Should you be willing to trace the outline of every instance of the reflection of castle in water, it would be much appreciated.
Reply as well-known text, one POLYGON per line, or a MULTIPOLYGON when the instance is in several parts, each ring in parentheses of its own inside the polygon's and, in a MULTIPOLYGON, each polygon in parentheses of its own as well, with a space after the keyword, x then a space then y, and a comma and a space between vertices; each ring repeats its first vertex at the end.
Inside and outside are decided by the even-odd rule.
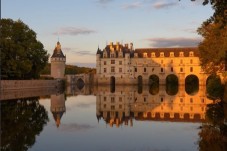
POLYGON ((165 90, 165 86, 160 86, 158 93, 154 95, 149 91, 149 87, 143 87, 143 91, 141 91, 136 87, 123 87, 117 86, 114 93, 111 93, 111 87, 101 87, 99 86, 97 91, 96 100, 96 106, 97 116, 98 120, 102 118, 112 127, 115 124, 117 127, 122 124, 128 125, 129 121, 131 126, 133 125, 133 119, 141 121, 142 120, 166 121, 183 122, 200 122, 205 120, 205 113, 207 104, 211 103, 211 100, 207 99, 205 93, 205 86, 200 86, 199 90, 196 94, 192 95, 187 94, 184 89, 184 86, 179 86, 179 90, 176 95, 168 95, 165 90))
POLYGON ((57 94, 51 95, 51 111, 53 115, 54 119, 56 123, 56 126, 59 127, 61 118, 65 112, 66 111, 65 102, 65 97, 64 93, 60 94, 57 94))

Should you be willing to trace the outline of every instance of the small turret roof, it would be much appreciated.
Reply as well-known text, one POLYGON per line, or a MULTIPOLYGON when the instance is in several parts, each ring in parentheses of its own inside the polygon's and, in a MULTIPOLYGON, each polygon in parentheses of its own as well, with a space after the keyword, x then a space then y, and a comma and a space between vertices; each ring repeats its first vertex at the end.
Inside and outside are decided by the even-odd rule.
POLYGON ((65 56, 62 51, 61 49, 61 45, 59 41, 58 41, 53 53, 51 57, 52 58, 56 58, 54 57, 61 58, 65 58, 65 56))

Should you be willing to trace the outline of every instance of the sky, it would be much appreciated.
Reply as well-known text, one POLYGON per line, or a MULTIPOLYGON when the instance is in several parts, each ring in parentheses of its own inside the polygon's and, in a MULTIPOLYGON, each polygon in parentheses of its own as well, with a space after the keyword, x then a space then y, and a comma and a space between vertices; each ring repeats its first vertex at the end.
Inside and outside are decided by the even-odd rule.
POLYGON ((63 53, 66 54, 67 64, 72 64, 80 66, 89 66, 95 67, 96 57, 95 55, 98 47, 103 50, 108 43, 112 42, 119 42, 124 44, 133 42, 134 48, 175 47, 197 46, 202 39, 202 37, 195 32, 201 24, 213 14, 213 11, 210 5, 204 6, 202 4, 202 0, 196 0, 196 2, 191 2, 191 0, 105 0, 1 0, 1 18, 10 18, 14 20, 21 20, 37 33, 37 38, 43 45, 51 56, 58 40, 61 44, 63 53))

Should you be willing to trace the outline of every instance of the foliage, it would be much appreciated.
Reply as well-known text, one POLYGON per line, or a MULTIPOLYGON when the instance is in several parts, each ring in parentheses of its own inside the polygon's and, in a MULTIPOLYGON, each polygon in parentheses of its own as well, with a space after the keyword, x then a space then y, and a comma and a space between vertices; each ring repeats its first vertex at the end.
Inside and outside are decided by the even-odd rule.
POLYGON ((224 85, 221 84, 221 80, 219 76, 215 75, 211 75, 208 79, 207 81, 206 88, 208 97, 214 100, 217 99, 223 100, 221 99, 223 99, 224 91, 224 85))
POLYGON ((40 133, 43 129, 44 125, 49 121, 47 112, 43 106, 39 104, 38 99, 39 98, 27 98, 29 99, 17 100, 11 100, 1 101, 1 114, 5 116, 1 116, 1 147, 0 147, 2 151, 25 151, 29 149, 35 142, 36 136, 40 134, 40 133))
POLYGON ((223 104, 219 103, 215 103, 217 104, 210 104, 207 106, 206 117, 206 122, 202 124, 201 130, 199 133, 200 138, 198 142, 199 148, 199 150, 204 151, 223 151, 227 150, 227 144, 226 140, 227 136, 227 126, 225 122, 226 118, 224 115, 224 108, 223 104))
POLYGON ((44 48, 42 43, 36 39, 36 33, 20 20, 14 21, 11 19, 1 19, 0 29, 1 31, 0 41, 1 45, 1 75, 3 79, 27 79, 38 78, 39 76, 40 71, 43 69, 46 64, 48 60, 49 56, 44 48))
POLYGON ((224 68, 226 62, 227 44, 227 24, 226 26, 227 20, 227 1, 225 0, 204 0, 203 4, 205 5, 210 3, 211 4, 214 11, 214 14, 202 24, 200 28, 198 28, 198 32, 204 39, 199 45, 199 49, 201 61, 201 64, 205 71, 209 73, 216 73, 221 71, 222 72, 224 68))
MULTIPOLYGON (((65 74, 74 74, 89 73, 94 73, 95 71, 95 69, 93 68, 84 67, 80 67, 72 65, 66 65, 65 72, 65 74)), ((41 74, 46 74, 50 75, 51 65, 49 62, 41 72, 41 74)))
POLYGON ((224 27, 226 28, 221 28, 222 24, 218 23, 214 23, 212 24, 207 24, 209 25, 204 24, 198 29, 198 33, 204 37, 204 40, 199 44, 199 48, 200 58, 201 64, 205 71, 209 73, 216 73, 224 70, 225 66, 226 60, 227 42, 227 26, 224 27))

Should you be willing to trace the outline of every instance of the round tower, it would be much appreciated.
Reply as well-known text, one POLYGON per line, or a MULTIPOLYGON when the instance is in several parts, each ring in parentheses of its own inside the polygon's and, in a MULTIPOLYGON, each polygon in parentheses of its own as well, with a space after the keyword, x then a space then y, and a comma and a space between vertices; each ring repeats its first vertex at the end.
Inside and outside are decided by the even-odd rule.
POLYGON ((61 45, 59 41, 58 41, 53 53, 53 55, 51 57, 51 76, 55 79, 63 79, 65 75, 65 67, 66 57, 63 53, 61 49, 61 45))
POLYGON ((65 102, 65 97, 63 93, 61 94, 59 94, 51 95, 51 111, 53 115, 55 122, 56 122, 56 126, 58 127, 60 126, 60 122, 61 118, 65 112, 66 111, 65 102))

